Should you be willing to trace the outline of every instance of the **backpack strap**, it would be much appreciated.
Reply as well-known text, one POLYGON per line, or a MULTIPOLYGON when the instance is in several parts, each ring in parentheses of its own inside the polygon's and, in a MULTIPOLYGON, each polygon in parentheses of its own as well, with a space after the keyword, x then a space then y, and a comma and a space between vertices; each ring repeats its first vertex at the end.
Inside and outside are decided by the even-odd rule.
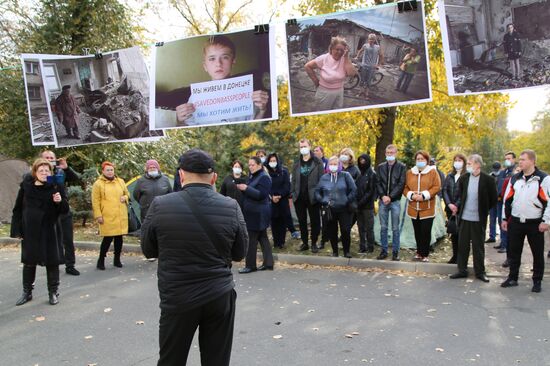
POLYGON ((222 240, 218 237, 217 232, 213 228, 207 218, 206 218, 198 207, 194 199, 187 190, 183 190, 181 196, 193 213, 195 218, 210 240, 210 241, 217 251, 219 256, 225 263, 228 268, 232 268, 232 259, 224 256, 224 251, 222 247, 222 240))

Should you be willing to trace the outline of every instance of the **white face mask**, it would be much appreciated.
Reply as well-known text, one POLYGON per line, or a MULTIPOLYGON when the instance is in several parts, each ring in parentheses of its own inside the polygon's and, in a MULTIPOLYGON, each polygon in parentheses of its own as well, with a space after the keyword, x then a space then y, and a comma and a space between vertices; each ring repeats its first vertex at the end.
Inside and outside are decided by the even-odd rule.
POLYGON ((471 174, 474 172, 474 168, 470 166, 467 166, 466 171, 471 174))
POLYGON ((277 162, 269 162, 269 166, 273 169, 275 169, 277 166, 278 165, 277 162))
POLYGON ((345 155, 341 155, 339 159, 341 159, 339 160, 345 163, 349 161, 349 156, 345 155))
POLYGON ((233 167, 235 168, 232 168, 234 174, 239 175, 242 173, 242 169, 238 167, 233 167))
POLYGON ((153 171, 149 171, 148 174, 151 177, 157 177, 159 174, 158 170, 151 170, 153 171))
POLYGON ((262 164, 265 163, 266 159, 266 157, 262 157, 264 156, 260 157, 260 160, 262 164))
POLYGON ((338 171, 338 165, 329 165, 329 169, 331 173, 334 173, 338 171))
POLYGON ((455 161, 453 164, 453 165, 456 170, 460 170, 464 168, 463 167, 464 163, 461 161, 455 161))
POLYGON ((310 148, 308 147, 301 147, 300 150, 300 154, 302 155, 306 155, 310 154, 310 148))

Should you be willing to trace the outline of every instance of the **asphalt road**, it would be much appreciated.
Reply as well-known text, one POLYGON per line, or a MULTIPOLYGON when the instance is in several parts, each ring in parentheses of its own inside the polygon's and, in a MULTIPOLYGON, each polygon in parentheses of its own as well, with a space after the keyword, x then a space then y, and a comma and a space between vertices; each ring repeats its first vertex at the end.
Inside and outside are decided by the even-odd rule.
MULTIPOLYGON (((550 365, 550 287, 543 283, 543 293, 530 293, 531 280, 523 277, 518 288, 502 289, 498 286, 502 278, 493 278, 489 285, 476 280, 449 280, 444 276, 412 276, 408 274, 373 271, 368 272, 283 266, 274 271, 235 276, 238 298, 232 365, 413 365, 550 365)), ((109 264, 106 271, 96 271, 94 252, 80 252, 76 261, 83 275, 77 277, 61 274, 60 303, 56 306, 48 305, 44 269, 39 267, 33 301, 19 307, 13 306, 21 291, 21 272, 18 249, 2 248, 0 252, 0 365, 56 365, 156 365, 158 349, 158 295, 156 283, 156 262, 148 262, 137 256, 123 256, 124 268, 116 269, 109 264)), ((195 340, 187 365, 199 365, 198 344, 195 340)))

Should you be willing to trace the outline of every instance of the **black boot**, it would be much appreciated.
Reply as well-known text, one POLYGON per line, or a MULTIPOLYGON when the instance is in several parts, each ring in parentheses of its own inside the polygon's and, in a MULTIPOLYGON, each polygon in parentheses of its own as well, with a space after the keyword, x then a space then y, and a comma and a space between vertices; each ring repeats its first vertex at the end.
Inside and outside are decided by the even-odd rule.
POLYGON ((120 239, 120 241, 115 238, 114 249, 114 259, 113 264, 115 267, 122 268, 123 266, 120 260, 122 248, 122 243, 120 239))
POLYGON ((304 244, 301 245, 298 250, 301 251, 305 251, 309 250, 309 245, 304 243, 304 244))
POLYGON ((319 249, 320 248, 318 248, 316 243, 312 243, 311 248, 311 252, 314 253, 318 253, 319 249))
POLYGON ((47 282, 49 297, 49 302, 51 305, 55 305, 58 303, 58 299, 59 293, 58 295, 59 279, 59 268, 56 264, 55 266, 46 266, 47 274, 47 282))
POLYGON ((27 302, 32 300, 32 291, 34 287, 34 284, 36 272, 36 266, 24 265, 23 268, 23 292, 20 298, 17 300, 16 305, 17 306, 23 305, 27 302))
POLYGON ((101 256, 100 254, 100 258, 99 256, 96 266, 97 269, 101 270, 105 270, 105 263, 104 265, 105 260, 105 256, 101 256))

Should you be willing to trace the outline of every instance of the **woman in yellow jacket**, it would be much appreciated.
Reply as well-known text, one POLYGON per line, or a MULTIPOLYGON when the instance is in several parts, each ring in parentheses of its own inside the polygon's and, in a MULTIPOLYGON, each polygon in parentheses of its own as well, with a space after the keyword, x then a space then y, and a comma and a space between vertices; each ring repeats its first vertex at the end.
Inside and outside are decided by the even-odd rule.
POLYGON ((416 166, 406 172, 406 180, 403 194, 407 199, 407 214, 412 220, 417 248, 415 259, 428 262, 429 251, 431 242, 431 233, 435 215, 436 203, 436 197, 441 188, 441 183, 440 178, 435 166, 429 166, 430 157, 428 153, 424 151, 418 151, 415 155, 416 166))
POLYGON ((129 193, 123 179, 116 177, 114 164, 106 161, 102 163, 102 174, 94 183, 92 189, 92 202, 94 218, 99 225, 99 232, 103 239, 101 243, 99 258, 97 262, 97 268, 101 270, 105 270, 104 259, 114 238, 114 266, 119 268, 123 265, 120 260, 123 242, 123 235, 128 234, 128 211, 129 193))

